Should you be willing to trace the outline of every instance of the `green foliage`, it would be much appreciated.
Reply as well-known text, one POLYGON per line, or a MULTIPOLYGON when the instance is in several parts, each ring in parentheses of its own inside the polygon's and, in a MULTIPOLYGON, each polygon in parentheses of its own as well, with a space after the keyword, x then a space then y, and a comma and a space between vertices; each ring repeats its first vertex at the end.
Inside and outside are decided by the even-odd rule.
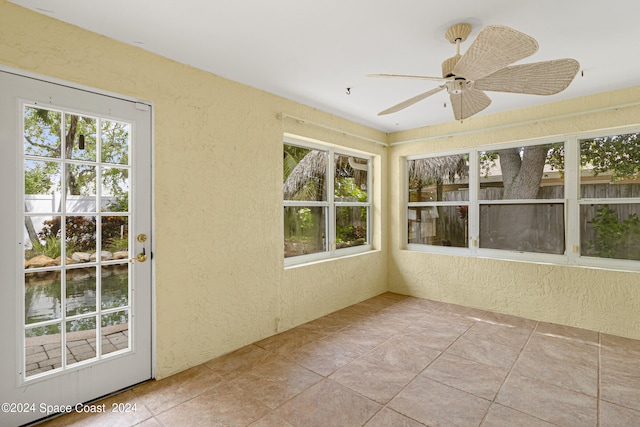
POLYGON ((302 159, 310 152, 313 150, 306 148, 293 145, 284 144, 283 155, 283 183, 285 182, 291 173, 302 159))
POLYGON ((116 196, 114 200, 110 201, 106 206, 106 211, 111 212, 127 212, 129 209, 128 196, 128 192, 124 192, 116 196))
MULTIPOLYGON (((129 165, 129 124, 122 123, 71 114, 53 110, 31 107, 26 107, 24 113, 24 154, 51 159, 62 159, 76 161, 88 161, 93 162, 99 160, 97 150, 99 137, 102 144, 101 161, 118 165, 129 165), (81 136, 85 144, 80 143, 81 136), (97 129, 100 122, 101 128, 97 129)), ((29 160, 25 168, 25 194, 46 194, 53 190, 60 190, 61 174, 59 163, 29 160)), ((95 194, 97 172, 95 167, 76 163, 66 168, 63 180, 66 185, 67 194, 78 195, 91 195, 95 194)), ((128 180, 128 169, 119 167, 103 168, 102 181, 103 188, 116 196, 127 192, 126 187, 128 180)))
POLYGON ((364 244, 366 240, 367 234, 366 228, 359 224, 353 225, 350 224, 345 226, 337 227, 336 233, 336 237, 337 243, 350 242, 359 242, 359 244, 364 244))
MULTIPOLYGON (((62 255, 62 244, 59 238, 52 236, 47 236, 42 243, 39 249, 37 250, 38 254, 44 255, 54 259, 62 255)), ((35 254, 32 255, 35 256, 35 254)))
POLYGON ((636 176, 640 173, 640 133, 632 133, 634 134, 617 135, 599 138, 595 138, 581 141, 580 147, 581 165, 592 167, 594 175, 608 172, 612 173, 612 181, 628 178, 636 176))
POLYGON ((598 208, 596 216, 589 223, 596 234, 596 239, 589 242, 589 249, 593 251, 595 256, 608 258, 640 260, 640 219, 636 213, 630 214, 628 219, 620 221, 614 210, 609 208, 607 204, 598 208))
POLYGON ((303 235, 314 228, 313 213, 312 215, 311 209, 307 208, 301 208, 297 210, 297 218, 299 226, 302 231, 303 235))
MULTIPOLYGON (((96 250, 96 226, 95 217, 77 216, 67 217, 65 229, 66 239, 66 253, 69 254, 76 251, 87 251, 91 252, 96 250)), ((128 218, 124 216, 107 216, 102 218, 101 229, 102 227, 103 248, 112 251, 128 249, 128 218)), ((44 242, 44 251, 51 253, 58 252, 53 258, 61 254, 61 230, 60 217, 53 217, 55 218, 43 222, 43 228, 38 235, 41 241, 44 242)))
MULTIPOLYGON (((564 156, 565 152, 564 147, 564 143, 554 143, 552 144, 546 144, 547 151, 545 164, 551 167, 552 169, 557 170, 563 173, 564 169, 564 156)), ((488 151, 479 153, 480 172, 482 176, 486 178, 491 175, 491 170, 497 166, 500 156, 500 151, 488 151)), ((527 147, 514 148, 519 153, 521 160, 524 156, 524 153, 527 147)))
POLYGON ((359 187, 356 183, 354 177, 340 177, 335 180, 334 188, 334 192, 336 199, 347 199, 350 201, 367 202, 367 192, 359 187))
POLYGON ((57 187, 55 177, 59 172, 59 166, 53 162, 27 161, 25 164, 25 172, 24 176, 25 194, 48 194, 57 187))

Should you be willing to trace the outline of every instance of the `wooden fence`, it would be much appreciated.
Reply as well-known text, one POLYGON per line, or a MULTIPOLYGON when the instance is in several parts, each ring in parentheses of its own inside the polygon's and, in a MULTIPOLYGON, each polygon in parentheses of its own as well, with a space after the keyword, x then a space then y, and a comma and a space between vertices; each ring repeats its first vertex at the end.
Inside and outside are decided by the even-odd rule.
MULTIPOLYGON (((508 247, 502 248, 547 253, 565 253, 565 210, 564 203, 554 203, 550 202, 523 206, 533 206, 532 224, 520 224, 528 229, 526 242, 507 242, 508 247)), ((430 243, 435 245, 467 247, 467 217, 455 206, 438 207, 435 236, 426 241, 415 230, 415 224, 410 219, 409 230, 410 243, 430 243)), ((590 184, 581 186, 581 198, 586 199, 608 199, 640 198, 640 184, 590 184)), ((481 246, 501 248, 499 243, 491 243, 493 236, 499 233, 504 227, 499 214, 504 205, 481 204, 480 215, 480 233, 481 246)), ((595 255, 589 251, 597 237, 590 223, 596 216, 601 204, 581 204, 580 209, 580 232, 582 255, 595 255)), ((640 204, 615 203, 615 201, 607 205, 621 221, 627 219, 633 214, 640 216, 640 204)), ((564 200, 564 188, 560 186, 540 187, 538 200, 564 200)), ((480 189, 479 197, 483 201, 502 200, 502 187, 489 187, 480 189)), ((443 201, 468 201, 468 193, 467 189, 450 191, 445 189, 442 194, 443 201)), ((421 208, 413 208, 419 218, 421 208)))

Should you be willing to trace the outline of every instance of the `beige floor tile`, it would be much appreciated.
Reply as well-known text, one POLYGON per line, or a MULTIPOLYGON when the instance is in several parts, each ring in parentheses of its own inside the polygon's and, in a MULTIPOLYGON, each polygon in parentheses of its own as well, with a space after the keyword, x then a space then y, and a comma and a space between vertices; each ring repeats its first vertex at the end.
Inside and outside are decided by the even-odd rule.
POLYGON ((74 413, 49 420, 43 426, 142 426, 147 427, 196 426, 308 427, 319 426, 416 427, 423 426, 542 427, 557 426, 640 427, 640 342, 615 336, 391 293, 385 293, 162 380, 145 382, 104 402, 136 402, 136 411, 132 413, 87 415, 74 413))
POLYGON ((294 426, 278 415, 272 412, 255 421, 249 427, 294 427, 294 426))
POLYGON ((226 355, 217 358, 205 363, 205 366, 217 374, 226 379, 234 378, 242 374, 251 369, 273 360, 282 360, 283 356, 275 354, 255 345, 249 345, 226 355))
POLYGON ((269 408, 273 409, 308 388, 322 379, 322 377, 292 362, 275 360, 255 368, 231 380, 231 384, 242 390, 246 396, 260 402, 269 408))
POLYGON ((544 382, 535 380, 512 373, 507 379, 497 396, 495 402, 546 421, 565 427, 588 427, 597 425, 597 404, 595 398, 544 382))
POLYGON ((135 427, 165 427, 155 418, 150 418, 140 423, 135 425, 135 427))
POLYGON ((428 314, 419 321, 415 323, 412 327, 432 328, 443 329, 458 332, 460 335, 474 325, 476 321, 463 316, 460 316, 444 311, 439 310, 428 314))
POLYGON ((535 332, 537 334, 541 334, 554 337, 561 337, 573 340, 588 342, 595 344, 598 343, 598 333, 593 331, 586 330, 563 325, 554 324, 552 323, 540 322, 537 326, 535 332))
POLYGON ((612 404, 607 402, 601 401, 599 406, 600 418, 600 422, 599 427, 635 427, 640 426, 640 411, 637 411, 612 404))
POLYGON ((351 325, 351 322, 347 319, 337 316, 328 315, 304 324, 305 328, 307 329, 316 331, 323 335, 326 335, 334 333, 346 327, 351 325))
POLYGON ((420 372, 436 358, 442 353, 438 350, 431 348, 422 341, 413 339, 405 335, 396 335, 378 346, 363 357, 378 361, 383 364, 407 371, 416 375, 420 372))
POLYGON ((627 355, 640 357, 640 340, 634 340, 622 337, 606 334, 601 334, 601 342, 602 348, 618 353, 627 354, 627 355))
POLYGON ((376 315, 378 319, 384 319, 388 318, 397 320, 404 323, 408 326, 424 318, 428 313, 424 310, 419 308, 415 308, 407 306, 400 306, 400 304, 396 304, 381 311, 376 315))
POLYGON ((482 317, 482 322, 506 326, 511 326, 522 329, 533 330, 539 322, 536 321, 502 313, 488 312, 482 317))
POLYGON ((405 300, 412 297, 405 295, 401 294, 392 292, 386 292, 384 293, 379 295, 375 298, 385 298, 390 299, 397 303, 398 302, 405 300))
POLYGON ((515 327, 510 325, 498 324, 482 321, 480 321, 473 325, 465 334, 466 337, 472 337, 483 340, 506 346, 514 347, 521 350, 531 335, 532 329, 515 327))
POLYGON ((542 420, 504 406, 494 403, 490 408, 488 413, 485 419, 481 425, 481 427, 511 427, 553 427, 554 425, 542 420))
POLYGON ((344 339, 340 340, 333 340, 329 338, 311 343, 297 350, 290 354, 291 358, 300 365, 322 376, 327 376, 364 354, 364 350, 359 351, 344 339))
POLYGON ((636 356, 633 352, 617 351, 611 351, 604 347, 601 351, 600 386, 600 398, 607 401, 623 406, 640 411, 640 355, 636 356))
POLYGON ((365 427, 422 427, 425 425, 387 408, 384 408, 379 412, 370 420, 365 425, 365 427))
POLYGON ((454 355, 488 365, 505 369, 509 369, 515 362, 520 352, 520 348, 495 343, 487 339, 478 337, 474 335, 464 335, 454 343, 446 350, 446 354, 454 355))
POLYGON ((415 377, 415 374, 403 370, 380 362, 369 358, 360 358, 340 369, 330 376, 329 379, 345 386, 352 390, 377 402, 385 404, 415 377))
POLYGON ((478 309, 455 304, 444 303, 437 313, 445 313, 452 314, 463 317, 469 319, 473 321, 478 321, 484 317, 488 313, 484 310, 478 309))
POLYGON ((417 298, 413 297, 409 297, 397 303, 398 307, 404 307, 418 309, 425 312, 433 312, 439 309, 443 306, 443 303, 426 299, 417 298))
POLYGON ((470 360, 451 355, 445 353, 428 367, 421 375, 450 386, 486 399, 491 400, 495 397, 499 389, 507 376, 507 369, 483 364, 470 360))
POLYGON ((166 427, 205 426, 245 426, 261 418, 270 412, 267 407, 247 397, 239 390, 229 384, 223 383, 190 400, 161 413, 157 417, 166 427))
POLYGON ((222 378, 204 365, 200 365, 195 367, 161 380, 157 381, 153 380, 142 384, 132 389, 132 390, 150 410, 153 414, 157 414, 181 403, 187 400, 197 396, 216 386, 222 382, 222 378))
POLYGON ((596 397, 598 386, 598 346, 590 342, 571 340, 553 336, 534 334, 527 344, 514 367, 514 371, 521 375, 536 379, 596 397))
POLYGON ((402 331, 402 334, 414 340, 418 341, 431 348, 438 350, 443 350, 447 348, 460 337, 460 335, 470 328, 475 323, 461 317, 441 316, 430 314, 402 331))
POLYGON ((484 417, 490 405, 489 401, 434 381, 424 376, 417 376, 408 386, 392 399, 387 406, 392 409, 421 423, 431 426, 478 426, 484 417))
POLYGON ((339 426, 358 426, 362 425, 381 409, 380 405, 354 392, 349 389, 330 380, 325 379, 289 401, 277 409, 275 412, 294 426, 314 427, 339 426))
POLYGON ((312 342, 323 338, 328 334, 317 331, 311 326, 306 327, 302 325, 257 342, 255 344, 256 346, 275 353, 286 355, 312 342))
POLYGON ((326 338, 329 341, 349 346, 356 352, 364 353, 371 350, 390 338, 397 333, 386 330, 377 329, 364 325, 360 324, 358 325, 350 326, 326 338))
POLYGON ((365 312, 373 312, 381 310, 397 303, 398 300, 384 296, 377 296, 356 304, 352 307, 354 307, 365 310, 365 312))
POLYGON ((383 309, 393 304, 393 301, 388 299, 377 299, 373 298, 350 306, 343 309, 338 312, 344 314, 364 316, 369 316, 374 313, 383 309))

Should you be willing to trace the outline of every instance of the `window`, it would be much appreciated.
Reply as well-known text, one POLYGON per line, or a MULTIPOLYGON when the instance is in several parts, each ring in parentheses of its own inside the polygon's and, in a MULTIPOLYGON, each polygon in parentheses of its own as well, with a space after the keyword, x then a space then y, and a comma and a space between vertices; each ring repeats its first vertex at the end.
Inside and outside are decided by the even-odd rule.
POLYGON ((520 146, 489 151, 481 151, 478 156, 480 176, 479 207, 479 247, 483 248, 563 255, 565 251, 565 225, 564 180, 558 169, 564 164, 564 143, 520 146))
POLYGON ((584 257, 593 257, 640 261, 640 133, 624 134, 579 140, 580 158, 580 190, 579 199, 580 255, 584 257))
POLYGON ((468 247, 468 224, 467 220, 469 204, 469 157, 467 153, 416 159, 408 161, 408 174, 409 202, 407 211, 408 227, 408 244, 422 244, 463 248, 468 247))
POLYGON ((592 136, 573 135, 561 140, 544 140, 522 144, 513 143, 480 148, 459 153, 407 157, 407 218, 406 239, 407 249, 570 264, 577 264, 639 270, 640 258, 640 133, 629 131, 592 136))
POLYGON ((370 218, 371 214, 370 185, 370 167, 371 159, 359 153, 287 137, 284 144, 283 157, 284 242, 285 265, 294 264, 370 250, 370 218))

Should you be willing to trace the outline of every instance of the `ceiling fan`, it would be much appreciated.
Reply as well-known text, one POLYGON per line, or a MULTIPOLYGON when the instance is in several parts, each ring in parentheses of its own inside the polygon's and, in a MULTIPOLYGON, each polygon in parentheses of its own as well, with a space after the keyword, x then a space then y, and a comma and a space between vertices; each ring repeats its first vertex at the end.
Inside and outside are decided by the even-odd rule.
POLYGON ((426 98, 446 89, 450 97, 455 120, 463 120, 483 110, 490 105, 491 100, 483 91, 491 91, 543 95, 552 95, 565 89, 571 82, 579 70, 579 62, 573 59, 560 59, 512 66, 508 65, 534 54, 538 49, 538 43, 532 37, 508 27, 497 25, 488 26, 479 32, 476 38, 464 54, 460 56, 460 43, 466 40, 472 29, 470 24, 462 23, 451 26, 444 35, 452 44, 456 44, 456 55, 442 62, 442 77, 393 74, 368 74, 369 77, 386 77, 430 80, 442 82, 440 86, 415 96, 378 113, 378 115, 390 114, 406 108, 426 98))

